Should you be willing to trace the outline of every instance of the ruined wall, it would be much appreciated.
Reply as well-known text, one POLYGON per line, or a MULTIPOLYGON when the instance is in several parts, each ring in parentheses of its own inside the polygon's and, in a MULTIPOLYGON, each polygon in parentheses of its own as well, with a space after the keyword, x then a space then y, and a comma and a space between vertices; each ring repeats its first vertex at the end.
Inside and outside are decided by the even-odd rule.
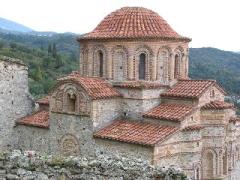
POLYGON ((153 167, 148 163, 140 159, 135 158, 125 157, 116 156, 112 154, 100 153, 96 154, 93 156, 77 156, 73 157, 53 156, 49 156, 30 151, 26 151, 22 153, 16 149, 15 151, 11 152, 0 153, 0 179, 3 180, 9 179, 13 180, 17 179, 30 180, 28 179, 43 180, 55 180, 76 179, 87 180, 91 179, 106 180, 106 179, 113 180, 119 179, 138 180, 146 179, 147 180, 161 180, 165 179, 172 180, 183 180, 187 178, 183 171, 172 168, 153 167))
POLYGON ((19 62, 15 62, 16 60, 1 56, 0 59, 0 138, 0 147, 3 148, 10 147, 12 144, 11 140, 12 138, 12 129, 15 124, 15 120, 24 116, 32 112, 33 102, 29 93, 28 88, 28 70, 26 66, 19 62))

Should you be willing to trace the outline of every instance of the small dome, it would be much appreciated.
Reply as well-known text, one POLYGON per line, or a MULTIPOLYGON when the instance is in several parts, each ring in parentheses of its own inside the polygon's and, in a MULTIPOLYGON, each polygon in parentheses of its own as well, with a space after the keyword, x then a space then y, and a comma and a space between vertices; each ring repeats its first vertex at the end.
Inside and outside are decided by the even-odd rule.
POLYGON ((141 7, 124 7, 117 10, 107 15, 93 31, 82 36, 78 39, 98 39, 121 38, 153 38, 174 39, 182 39, 191 40, 181 36, 171 28, 169 24, 160 16, 157 13, 145 8, 141 7))

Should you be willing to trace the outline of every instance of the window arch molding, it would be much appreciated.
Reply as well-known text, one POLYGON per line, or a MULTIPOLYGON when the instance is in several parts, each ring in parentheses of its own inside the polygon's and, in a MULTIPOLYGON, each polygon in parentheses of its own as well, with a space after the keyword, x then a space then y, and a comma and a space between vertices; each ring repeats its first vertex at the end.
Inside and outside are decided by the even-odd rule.
POLYGON ((165 83, 170 79, 171 67, 171 63, 172 49, 170 47, 166 46, 163 46, 158 49, 157 58, 157 72, 156 70, 157 76, 157 80, 159 80, 163 83, 165 83))
POLYGON ((185 65, 186 63, 184 59, 185 55, 184 48, 181 46, 177 46, 179 47, 175 48, 173 55, 174 55, 174 64, 173 68, 174 67, 173 69, 174 73, 173 71, 174 79, 176 79, 180 78, 184 75, 185 71, 184 73, 185 65))
POLYGON ((63 111, 68 113, 73 114, 79 113, 78 109, 80 108, 78 107, 79 101, 79 95, 78 95, 76 87, 72 86, 71 86, 64 88, 63 99, 63 111))
POLYGON ((81 75, 86 76, 88 75, 88 57, 89 49, 86 47, 81 47, 80 50, 80 71, 81 75))
POLYGON ((140 56, 141 54, 145 54, 146 59, 145 60, 145 76, 144 80, 150 80, 150 74, 151 74, 150 70, 151 70, 153 66, 150 62, 152 62, 154 54, 152 50, 149 46, 145 45, 140 45, 142 46, 137 46, 139 47, 135 50, 134 63, 134 70, 135 68, 134 75, 135 79, 139 80, 139 70, 140 56))
POLYGON ((107 51, 104 45, 98 45, 93 48, 93 76, 104 77, 106 77, 107 71, 107 51), (102 58, 101 60, 101 55, 99 54, 102 54, 102 58), (103 72, 100 72, 101 71, 103 72))
POLYGON ((116 79, 117 75, 117 68, 121 68, 118 66, 122 66, 123 79, 124 77, 125 81, 128 77, 129 75, 129 55, 128 51, 126 47, 122 45, 117 45, 113 47, 111 51, 112 59, 112 68, 111 66, 112 78, 115 79, 116 79), (115 58, 117 54, 118 53, 122 53, 123 57, 122 62, 116 62, 115 58))

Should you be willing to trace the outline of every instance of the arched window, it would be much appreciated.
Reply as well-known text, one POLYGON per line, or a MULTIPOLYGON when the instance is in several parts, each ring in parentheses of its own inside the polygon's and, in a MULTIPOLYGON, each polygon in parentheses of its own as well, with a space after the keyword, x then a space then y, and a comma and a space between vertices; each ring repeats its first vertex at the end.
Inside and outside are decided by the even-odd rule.
POLYGON ((98 52, 99 66, 99 76, 102 77, 103 77, 103 55, 102 51, 100 51, 98 52))
POLYGON ((175 55, 174 66, 174 79, 176 79, 180 77, 180 58, 179 54, 177 54, 175 55))
POLYGON ((139 79, 144 80, 145 80, 146 66, 146 54, 142 53, 141 53, 139 57, 139 79))
POLYGON ((67 96, 67 111, 70 112, 75 112, 76 110, 76 95, 71 93, 72 94, 68 93, 67 96))
POLYGON ((210 97, 213 98, 215 97, 215 92, 216 91, 212 90, 210 92, 210 97))

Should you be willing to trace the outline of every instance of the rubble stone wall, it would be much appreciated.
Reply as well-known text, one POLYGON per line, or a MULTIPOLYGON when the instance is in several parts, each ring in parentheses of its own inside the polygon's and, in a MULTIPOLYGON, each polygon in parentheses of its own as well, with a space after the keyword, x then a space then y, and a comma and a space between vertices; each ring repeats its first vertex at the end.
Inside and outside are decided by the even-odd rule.
POLYGON ((0 179, 3 180, 9 179, 16 180, 57 180, 78 179, 85 180, 94 179, 103 180, 107 179, 112 180, 124 179, 133 180, 162 180, 166 179, 171 180, 183 180, 187 178, 181 170, 177 168, 169 167, 157 167, 152 166, 147 162, 141 159, 133 159, 125 157, 116 156, 112 154, 103 154, 99 152, 93 156, 75 156, 70 157, 56 156, 52 156, 41 154, 37 154, 32 151, 26 151, 22 153, 20 151, 16 150, 12 152, 5 152, 0 153, 0 179))
POLYGON ((15 120, 27 115, 32 112, 33 102, 31 97, 28 91, 28 70, 26 66, 20 63, 15 62, 14 63, 12 59, 5 57, 0 56, 0 61, 0 138, 0 148, 5 148, 12 145, 12 130, 15 124, 15 120))

